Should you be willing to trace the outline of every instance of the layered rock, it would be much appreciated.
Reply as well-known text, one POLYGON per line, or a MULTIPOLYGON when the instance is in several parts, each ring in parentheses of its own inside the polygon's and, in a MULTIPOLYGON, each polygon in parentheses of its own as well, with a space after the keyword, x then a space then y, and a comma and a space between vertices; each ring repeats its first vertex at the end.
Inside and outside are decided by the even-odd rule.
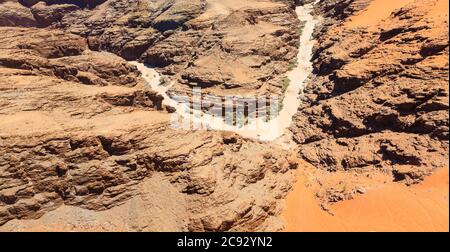
MULTIPOLYGON (((220 97, 227 95, 270 95, 283 93, 283 78, 296 57, 300 25, 296 18, 293 5, 313 2, 280 0, 265 1, 169 0, 146 1, 140 0, 70 1, 0 0, 0 90, 0 230, 48 229, 53 230, 240 231, 280 230, 283 226, 278 217, 281 201, 291 188, 297 161, 293 154, 274 144, 254 142, 229 133, 171 130, 170 112, 174 109, 162 106, 163 98, 146 85, 135 67, 125 60, 139 60, 154 65, 173 83, 169 92, 190 95, 191 87, 202 87, 203 92, 220 97)), ((322 208, 327 211, 327 203, 350 199, 376 185, 392 181, 414 184, 435 169, 448 164, 448 5, 438 0, 417 1, 391 10, 386 16, 366 17, 365 11, 377 0, 321 0, 316 6, 316 14, 324 18, 315 33, 317 43, 314 49, 314 73, 305 91, 303 105, 295 116, 291 131, 297 146, 294 153, 319 168, 314 175, 314 183, 321 184, 316 196, 323 200, 322 208)))
MULTIPOLYGON (((91 131, 81 128, 62 131, 53 130, 46 133, 37 132, 33 134, 12 136, 1 136, 2 140, 1 148, 2 182, 0 193, 1 224, 13 219, 27 219, 40 217, 45 213, 64 205, 99 211, 110 209, 122 204, 146 191, 142 191, 141 184, 146 182, 148 186, 166 183, 168 188, 154 193, 161 195, 168 193, 178 195, 184 202, 173 202, 188 212, 189 220, 175 214, 169 215, 169 219, 143 229, 156 231, 174 218, 183 223, 175 230, 206 231, 247 230, 262 230, 266 228, 280 228, 280 224, 275 218, 279 210, 276 200, 285 196, 290 187, 288 181, 293 178, 291 169, 296 168, 295 159, 287 159, 282 152, 268 152, 263 145, 244 141, 230 142, 228 136, 203 132, 181 132, 167 129, 164 122, 146 125, 143 121, 128 127, 122 122, 114 122, 106 133, 104 127, 97 125, 91 131), (152 176, 158 176, 160 180, 152 180, 152 176)), ((134 112, 126 118, 137 120, 134 112)), ((153 218, 161 217, 160 213, 149 214, 153 218)), ((139 116, 155 116, 151 112, 139 116)), ((136 211, 146 213, 147 207, 136 211)), ((150 206, 160 202, 150 201, 150 206)), ((73 230, 82 230, 81 225, 73 230)))
MULTIPOLYGON (((205 1, 109 1, 0 1, 0 29, 2 33, 0 55, 0 181, 0 230, 30 230, 32 221, 40 223, 41 230, 64 223, 62 230, 157 231, 165 230, 177 231, 279 230, 284 226, 278 217, 281 207, 281 201, 290 189, 297 166, 296 157, 274 145, 255 142, 227 133, 171 129, 171 109, 162 105, 163 98, 148 87, 135 67, 124 59, 139 59, 150 62, 154 56, 163 64, 163 55, 180 49, 190 35, 193 39, 191 46, 198 52, 223 55, 230 59, 245 51, 250 56, 249 47, 256 37, 260 42, 276 40, 275 21, 289 27, 283 17, 295 17, 285 2, 266 2, 262 10, 249 6, 220 17, 229 19, 220 23, 220 28, 229 29, 234 34, 242 23, 268 26, 267 35, 263 32, 246 40, 242 45, 237 41, 230 41, 226 49, 203 44, 201 34, 212 34, 205 37, 207 41, 221 40, 225 35, 209 31, 219 18, 215 17, 192 21, 208 10, 205 1), (91 226, 87 215, 96 216, 100 219, 111 214, 107 222, 91 226), (238 20, 231 30, 225 23, 238 20), (162 45, 167 45, 167 50, 159 49, 162 45), (44 224, 49 215, 51 223, 44 224), (118 215, 125 216, 122 223, 118 215)), ((198 76, 203 68, 195 70, 181 66, 197 58, 194 54, 186 54, 185 59, 171 62, 159 69, 167 73, 178 67, 183 75, 198 76)), ((277 52, 276 60, 288 65, 289 50, 277 52)), ((246 61, 255 66, 261 61, 257 56, 246 61)), ((210 76, 218 76, 219 67, 210 76)), ((216 66, 226 66, 229 62, 225 61, 216 66)), ((196 78, 206 80, 208 74, 196 78)), ((257 68, 248 73, 253 76, 257 68)), ((268 56, 264 62, 272 61, 268 56)))
POLYGON ((0 3, 0 26, 14 26, 33 27, 37 25, 37 22, 34 17, 30 10, 16 1, 14 0, 2 0, 0 3))
POLYGON ((317 42, 313 58, 315 75, 305 92, 305 103, 295 117, 295 124, 291 128, 296 142, 300 145, 300 155, 316 166, 330 171, 360 169, 378 170, 386 169, 392 173, 395 180, 411 183, 419 181, 434 169, 448 166, 448 133, 449 129, 448 104, 448 23, 448 5, 443 1, 416 1, 397 9, 392 9, 385 17, 379 13, 372 13, 373 17, 365 21, 371 10, 367 11, 377 1, 321 1, 315 12, 322 13, 325 19, 322 25, 316 32, 317 42))
POLYGON ((34 26, 55 28, 87 38, 91 49, 96 50, 106 50, 129 60, 140 59, 150 64, 160 67, 165 74, 171 75, 174 82, 173 92, 189 94, 191 86, 201 86, 206 92, 224 96, 224 90, 232 89, 231 94, 281 94, 283 75, 289 68, 289 62, 294 60, 297 53, 298 39, 298 21, 295 15, 292 1, 283 0, 277 1, 224 1, 208 0, 182 1, 169 0, 148 2, 140 0, 78 1, 55 1, 14 1, 3 4, 6 11, 11 12, 8 7, 13 4, 18 10, 14 17, 6 15, 0 25, 34 26))

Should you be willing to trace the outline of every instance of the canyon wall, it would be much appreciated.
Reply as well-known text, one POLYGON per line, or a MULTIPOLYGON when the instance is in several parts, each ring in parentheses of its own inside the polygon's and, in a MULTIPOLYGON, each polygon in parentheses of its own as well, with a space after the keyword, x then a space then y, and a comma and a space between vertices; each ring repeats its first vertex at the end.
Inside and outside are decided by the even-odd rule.
POLYGON ((393 4, 381 1, 320 1, 315 10, 324 17, 322 24, 316 31, 317 42, 314 51, 314 75, 305 91, 303 106, 295 117, 295 123, 291 128, 295 140, 300 146, 300 156, 315 166, 329 171, 346 170, 383 170, 393 174, 395 180, 413 183, 435 169, 447 166, 448 160, 449 119, 448 76, 449 39, 448 34, 448 5, 443 1, 403 1, 398 8, 393 4))
MULTIPOLYGON (((187 76, 201 85, 206 82, 226 84, 223 80, 213 81, 222 76, 219 68, 203 73, 204 68, 191 63, 210 56, 223 67, 235 63, 221 59, 238 60, 245 54, 250 57, 243 61, 253 74, 259 71, 279 79, 297 50, 292 44, 297 37, 295 15, 292 4, 287 1, 268 1, 261 4, 246 3, 234 6, 222 6, 219 1, 138 1, 111 0, 103 1, 0 1, 0 29, 2 33, 0 53, 0 221, 1 230, 33 230, 31 219, 37 219, 38 231, 51 226, 53 230, 164 231, 279 230, 284 226, 278 216, 281 209, 280 202, 291 188, 297 163, 296 156, 275 146, 244 139, 231 133, 173 130, 170 125, 171 109, 162 105, 162 97, 148 87, 135 67, 125 60, 137 59, 158 65, 160 71, 169 74, 179 73, 179 85, 183 86, 187 76), (248 41, 235 40, 242 34, 237 34, 243 26, 261 33, 248 35, 248 41), (280 46, 279 52, 270 47, 250 47, 253 43, 280 46), (250 67, 265 63, 273 65, 264 69, 250 67), (92 225, 91 220, 104 220, 103 222, 92 225), (255 29, 259 24, 271 29, 255 29), (276 75, 267 70, 281 69, 276 75)), ((254 91, 248 82, 241 82, 244 87, 254 91)))
POLYGON ((295 5, 314 1, 262 0, 237 1, 199 0, 140 0, 72 1, 0 0, 0 111, 0 230, 213 231, 265 231, 282 230, 283 224, 279 217, 283 200, 294 185, 296 170, 305 168, 300 158, 315 166, 311 181, 320 186, 315 196, 323 201, 322 208, 327 211, 327 204, 349 199, 381 184, 393 182, 415 184, 437 169, 448 166, 448 77, 448 2, 439 0, 403 1, 365 0, 321 0, 315 4, 315 14, 321 19, 314 36, 316 40, 312 61, 315 68, 301 97, 302 103, 289 130, 295 145, 287 151, 275 143, 262 143, 224 132, 176 130, 169 125, 172 108, 163 106, 162 97, 148 87, 137 69, 127 60, 138 60, 152 65, 172 82, 169 92, 190 95, 191 87, 202 87, 203 92, 219 96, 238 95, 282 94, 286 72, 295 64, 301 27, 294 10, 295 5))

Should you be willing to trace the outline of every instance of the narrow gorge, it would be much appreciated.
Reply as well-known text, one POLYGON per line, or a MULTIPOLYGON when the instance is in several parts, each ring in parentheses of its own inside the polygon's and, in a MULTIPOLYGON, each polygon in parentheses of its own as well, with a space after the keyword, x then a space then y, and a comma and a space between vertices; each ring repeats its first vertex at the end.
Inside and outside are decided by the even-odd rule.
MULTIPOLYGON (((204 128, 210 130, 234 132, 245 138, 253 139, 263 141, 274 141, 286 134, 288 128, 292 122, 292 118, 297 111, 300 104, 301 95, 306 84, 308 78, 312 73, 312 63, 310 60, 312 56, 312 49, 314 42, 312 36, 317 20, 311 14, 314 4, 307 4, 296 7, 295 12, 302 27, 299 28, 301 33, 298 43, 298 53, 292 67, 287 74, 287 84, 286 89, 280 97, 274 98, 275 107, 278 108, 278 103, 282 103, 281 108, 273 117, 269 117, 269 115, 249 117, 245 118, 249 121, 243 125, 237 125, 232 122, 228 124, 225 120, 227 116, 220 113, 217 115, 208 114, 199 109, 198 114, 191 109, 193 101, 188 99, 186 103, 181 103, 171 98, 168 94, 171 84, 164 86, 160 74, 153 68, 142 63, 136 62, 130 62, 135 65, 151 89, 155 91, 164 98, 163 105, 170 107, 181 117, 193 124, 192 128, 204 128)), ((263 104, 263 109, 266 109, 266 104, 263 104)), ((257 97, 250 97, 255 99, 255 106, 257 97)), ((230 115, 237 112, 230 111, 230 115)), ((253 112, 257 110, 256 105, 253 112)), ((247 105, 245 109, 249 110, 247 105)), ((228 99, 232 100, 233 96, 228 99)))

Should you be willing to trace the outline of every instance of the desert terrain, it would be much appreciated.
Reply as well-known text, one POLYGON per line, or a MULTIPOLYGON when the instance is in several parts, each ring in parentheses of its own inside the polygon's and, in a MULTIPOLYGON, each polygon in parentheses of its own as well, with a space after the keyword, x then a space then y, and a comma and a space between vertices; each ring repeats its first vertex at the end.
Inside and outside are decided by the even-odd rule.
POLYGON ((225 0, 0 0, 0 133, 0 231, 380 231, 449 231, 449 153, 449 71, 448 2, 441 0, 225 0), (248 100, 242 105, 239 100, 265 97, 254 108, 248 100), (177 125, 173 118, 188 120, 187 125, 177 125), (275 106, 266 102, 267 97, 276 97, 275 106), (226 110, 231 100, 231 111, 226 110))

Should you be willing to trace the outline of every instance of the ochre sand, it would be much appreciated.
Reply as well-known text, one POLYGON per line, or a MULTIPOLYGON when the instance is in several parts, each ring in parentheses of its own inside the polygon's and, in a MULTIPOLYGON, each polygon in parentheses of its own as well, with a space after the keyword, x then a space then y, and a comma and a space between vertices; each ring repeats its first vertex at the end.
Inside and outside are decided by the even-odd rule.
POLYGON ((416 0, 394 0, 396 1, 388 0, 374 0, 367 8, 357 15, 351 18, 350 22, 346 22, 347 27, 351 28, 352 27, 369 27, 370 30, 376 28, 378 23, 383 20, 389 17, 392 12, 409 4, 414 2, 416 0))
POLYGON ((313 187, 307 187, 306 177, 304 172, 300 170, 295 188, 286 199, 286 205, 282 216, 286 223, 286 232, 316 232, 329 231, 333 232, 348 231, 378 232, 385 231, 389 232, 404 231, 449 231, 449 169, 447 167, 436 171, 421 184, 410 186, 394 182, 386 184, 368 191, 366 194, 358 196, 354 199, 337 203, 331 207, 331 214, 324 211, 320 208, 319 201, 315 198, 313 187))
MULTIPOLYGON (((375 31, 379 26, 380 22, 388 18, 393 12, 402 8, 406 7, 411 4, 417 4, 417 0, 373 0, 367 8, 362 11, 345 22, 345 27, 350 28, 363 27, 367 27, 371 31, 375 31)), ((437 22, 442 22, 448 20, 449 4, 448 0, 435 0, 433 7, 427 14, 427 18, 431 19, 435 19, 440 20, 437 22)))

